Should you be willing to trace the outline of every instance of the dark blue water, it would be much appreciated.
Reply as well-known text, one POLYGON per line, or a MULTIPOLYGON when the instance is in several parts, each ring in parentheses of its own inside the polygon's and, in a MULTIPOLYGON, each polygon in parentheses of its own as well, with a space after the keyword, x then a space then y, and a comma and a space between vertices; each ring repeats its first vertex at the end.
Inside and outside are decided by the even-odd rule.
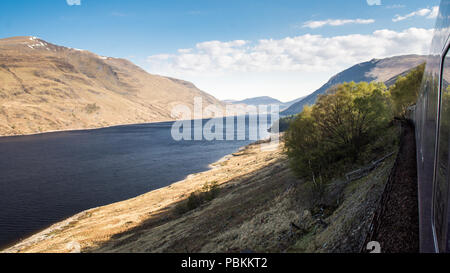
POLYGON ((123 126, 92 130, 51 133, 29 136, 7 137, 0 138, 0 246, 6 246, 48 226, 84 210, 128 199, 183 179, 190 174, 208 170, 208 165, 252 142, 248 138, 248 124, 246 127, 248 139, 241 141, 174 141, 171 136, 171 122, 150 124, 123 126))

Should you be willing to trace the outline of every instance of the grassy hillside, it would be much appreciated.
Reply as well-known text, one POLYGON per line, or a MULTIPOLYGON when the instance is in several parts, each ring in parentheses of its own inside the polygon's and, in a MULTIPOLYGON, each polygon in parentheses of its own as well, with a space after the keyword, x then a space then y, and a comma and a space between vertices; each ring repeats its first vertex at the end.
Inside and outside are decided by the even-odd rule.
POLYGON ((55 45, 34 37, 15 37, 0 40, 0 135, 30 134, 56 130, 93 128, 115 125, 173 120, 171 113, 172 107, 178 104, 193 105, 194 97, 202 97, 204 106, 212 104, 223 107, 223 103, 197 88, 191 83, 180 80, 149 74, 127 60, 100 56, 90 52, 55 45))
POLYGON ((366 62, 358 64, 332 77, 327 83, 307 97, 288 108, 281 113, 283 116, 294 115, 300 113, 306 105, 313 105, 316 101, 319 95, 324 94, 327 90, 333 86, 341 83, 354 81, 355 82, 385 82, 388 87, 393 84, 398 76, 402 75, 413 68, 425 62, 426 56, 410 55, 382 59, 376 59, 366 62))

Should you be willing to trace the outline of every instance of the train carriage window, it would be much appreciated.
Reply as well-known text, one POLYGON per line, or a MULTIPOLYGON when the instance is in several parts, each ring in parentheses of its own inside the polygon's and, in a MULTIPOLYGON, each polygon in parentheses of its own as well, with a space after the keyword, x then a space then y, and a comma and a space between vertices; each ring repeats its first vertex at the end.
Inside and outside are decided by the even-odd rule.
POLYGON ((441 91, 440 122, 438 146, 438 158, 436 166, 435 182, 434 187, 434 224, 437 246, 440 252, 446 252, 450 250, 448 247, 448 238, 447 234, 448 230, 448 207, 449 175, 449 156, 450 134, 450 54, 447 54, 443 61, 443 66, 441 91))

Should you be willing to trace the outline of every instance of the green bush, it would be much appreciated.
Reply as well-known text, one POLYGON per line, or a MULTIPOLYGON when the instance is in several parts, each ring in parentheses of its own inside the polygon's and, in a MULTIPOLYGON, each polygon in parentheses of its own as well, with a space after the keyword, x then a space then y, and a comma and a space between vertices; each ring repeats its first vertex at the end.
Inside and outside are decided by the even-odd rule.
POLYGON ((289 117, 284 117, 279 120, 279 132, 286 132, 288 130, 291 123, 295 118, 295 116, 287 116, 289 117))
POLYGON ((406 120, 407 109, 416 103, 418 96, 424 73, 425 68, 425 64, 422 64, 414 69, 405 76, 403 77, 399 77, 394 85, 389 90, 392 98, 394 111, 395 116, 406 120))
MULTIPOLYGON (((339 177, 352 170, 355 166, 366 164, 383 156, 394 149, 398 144, 399 129, 393 123, 394 116, 406 120, 407 109, 416 102, 424 73, 425 63, 414 69, 405 76, 398 78, 396 83, 389 89, 382 83, 372 83, 362 82, 357 84, 353 82, 336 85, 319 97, 315 105, 305 107, 303 111, 292 120, 286 120, 288 127, 285 137, 286 143, 285 148, 293 172, 299 177, 307 180, 308 186, 306 190, 312 207, 319 207, 323 205, 327 192, 327 186, 331 180, 339 177)), ((443 96, 443 100, 450 100, 450 96, 446 92, 443 96)))
POLYGON ((315 105, 305 108, 290 125, 286 135, 286 152, 289 157, 292 169, 300 177, 316 181, 320 178, 325 183, 337 175, 341 175, 348 167, 354 165, 365 151, 369 144, 383 134, 392 119, 390 96, 385 85, 381 83, 357 83, 352 82, 338 85, 330 89, 326 94, 319 97, 315 105))

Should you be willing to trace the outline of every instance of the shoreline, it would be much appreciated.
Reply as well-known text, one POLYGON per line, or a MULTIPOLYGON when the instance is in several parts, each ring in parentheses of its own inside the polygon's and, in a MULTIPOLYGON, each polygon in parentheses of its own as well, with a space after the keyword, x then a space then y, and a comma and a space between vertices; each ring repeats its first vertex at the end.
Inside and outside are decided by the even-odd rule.
MULTIPOLYGON (((98 212, 104 212, 112 210, 116 207, 120 208, 122 212, 112 218, 116 223, 117 218, 131 218, 126 221, 122 221, 122 225, 115 223, 113 229, 118 228, 111 233, 110 236, 139 226, 144 220, 149 219, 142 214, 155 213, 164 208, 170 208, 174 206, 179 202, 184 200, 191 193, 201 188, 204 184, 208 182, 210 176, 215 176, 222 177, 231 171, 221 171, 222 168, 227 165, 229 161, 241 161, 241 155, 238 155, 250 150, 254 152, 256 146, 259 151, 262 143, 266 143, 268 140, 264 141, 257 141, 239 148, 236 152, 227 155, 215 162, 208 165, 208 170, 201 172, 188 175, 183 179, 161 188, 140 195, 129 199, 102 206, 89 209, 76 214, 53 224, 25 238, 14 243, 9 244, 0 249, 0 253, 5 253, 28 252, 27 249, 33 249, 34 246, 53 240, 61 233, 68 229, 77 228, 77 223, 82 222, 98 212), (127 216, 127 212, 134 210, 138 208, 139 212, 135 215, 127 216), (150 201, 151 204, 147 204, 142 207, 141 200, 150 201), (148 213, 141 213, 143 209, 148 213)), ((36 252, 68 252, 60 243, 58 250, 42 249, 36 252)), ((241 169, 236 172, 243 171, 249 174, 253 169, 241 169)), ((219 182, 220 186, 228 182, 228 180, 219 182)), ((93 247, 89 244, 88 248, 93 247)), ((67 244, 72 242, 64 242, 67 244)), ((238 167, 241 164, 237 163, 238 167)))
MULTIPOLYGON (((179 183, 189 179, 192 179, 201 174, 217 168, 220 168, 220 164, 232 158, 234 153, 231 153, 208 165, 207 170, 202 172, 194 173, 187 175, 182 179, 174 182, 164 187, 147 192, 141 194, 131 198, 100 206, 84 210, 66 218, 64 218, 56 222, 29 234, 22 239, 14 240, 16 242, 8 243, 0 247, 0 253, 2 253, 6 250, 12 248, 17 245, 25 241, 31 240, 35 237, 39 238, 39 235, 45 235, 45 231, 50 230, 54 230, 60 228, 62 228, 71 222, 78 219, 92 210, 100 209, 107 206, 114 205, 114 204, 128 201, 161 189, 168 188, 177 183, 179 183)), ((252 143, 239 148, 238 151, 247 147, 247 146, 254 145, 254 143, 252 143)))
MULTIPOLYGON (((82 128, 73 128, 53 130, 50 130, 42 132, 32 133, 10 134, 4 135, 0 134, 0 139, 4 138, 13 137, 39 136, 40 135, 55 133, 72 132, 79 132, 97 130, 112 128, 126 126, 137 126, 142 125, 155 124, 173 122, 180 121, 177 119, 167 119, 169 120, 151 121, 147 122, 131 123, 123 123, 114 125, 102 126, 98 126, 82 128)), ((201 120, 209 120, 215 118, 226 118, 230 116, 224 115, 220 117, 205 117, 201 120)), ((235 118, 239 117, 234 115, 233 117, 235 118)), ((192 119, 189 121, 193 121, 196 119, 192 119)))
POLYGON ((354 252, 359 250, 369 230, 372 218, 394 164, 395 158, 391 157, 367 175, 357 180, 344 182, 338 178, 330 183, 333 190, 329 192, 330 203, 335 204, 339 200, 339 205, 316 215, 309 204, 309 182, 295 177, 289 166, 289 161, 284 151, 284 145, 282 141, 276 150, 266 150, 256 143, 249 144, 235 153, 226 156, 211 165, 212 169, 199 173, 190 175, 185 179, 160 189, 152 191, 131 199, 84 211, 57 223, 46 229, 0 252, 5 253, 197 253, 239 253, 249 250, 255 253, 273 252, 278 253, 354 252), (177 210, 186 208, 187 200, 191 193, 201 189, 207 184, 216 182, 220 190, 214 199, 188 210, 177 210), (293 228, 293 223, 301 229, 293 228))
POLYGON ((122 124, 106 126, 99 127, 81 128, 67 129, 53 130, 37 133, 15 134, 17 135, 0 135, 0 139, 4 138, 13 137, 18 137, 37 136, 55 133, 74 132, 78 132, 89 131, 105 129, 118 127, 127 126, 133 126, 150 124, 154 124, 171 122, 175 122, 177 120, 167 120, 163 121, 159 121, 143 123, 136 123, 122 124))
MULTIPOLYGON (((117 127, 126 126, 133 126, 151 124, 165 123, 170 122, 175 122, 179 120, 177 119, 169 119, 165 120, 151 121, 146 122, 130 123, 123 123, 114 125, 102 126, 97 126, 82 128, 73 128, 53 130, 50 130, 42 132, 32 133, 10 134, 5 135, 1 134, 0 135, 0 139, 10 137, 32 136, 36 136, 51 133, 74 132, 97 130, 117 127)), ((208 120, 214 118, 218 118, 220 117, 207 117, 207 116, 202 119, 204 120, 208 120)), ((221 118, 225 118, 229 116, 223 115, 221 118)), ((189 120, 193 122, 194 119, 189 120)))

